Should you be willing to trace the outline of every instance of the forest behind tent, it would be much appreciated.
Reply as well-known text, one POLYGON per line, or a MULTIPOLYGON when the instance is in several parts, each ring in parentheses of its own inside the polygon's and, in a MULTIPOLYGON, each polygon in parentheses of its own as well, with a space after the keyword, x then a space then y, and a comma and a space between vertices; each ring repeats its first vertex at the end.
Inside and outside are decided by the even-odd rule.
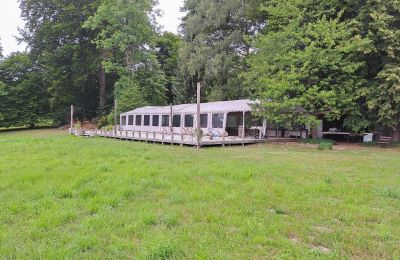
POLYGON ((190 103, 196 100, 196 86, 199 81, 203 83, 202 102, 243 99, 260 100, 260 108, 264 117, 271 123, 285 125, 305 125, 314 129, 322 119, 333 127, 353 132, 380 132, 393 136, 394 141, 400 138, 400 37, 398 27, 400 20, 400 1, 367 0, 363 2, 345 1, 323 2, 290 0, 286 1, 274 0, 204 0, 184 1, 180 34, 160 33, 156 19, 155 1, 147 0, 126 1, 122 0, 96 1, 80 0, 47 2, 20 0, 20 6, 25 25, 21 30, 20 40, 29 45, 26 52, 0 56, 0 127, 34 126, 44 124, 67 124, 69 120, 69 107, 74 104, 77 118, 81 120, 97 120, 106 125, 112 124, 114 99, 118 100, 118 114, 140 107, 190 103), (304 111, 293 109, 301 106, 304 111))

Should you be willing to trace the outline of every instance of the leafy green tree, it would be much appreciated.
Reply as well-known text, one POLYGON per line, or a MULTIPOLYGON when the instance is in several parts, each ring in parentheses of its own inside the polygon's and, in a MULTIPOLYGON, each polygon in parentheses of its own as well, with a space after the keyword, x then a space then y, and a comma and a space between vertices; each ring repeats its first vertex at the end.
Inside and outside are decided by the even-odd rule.
POLYGON ((268 27, 265 32, 257 37, 254 43, 256 51, 248 61, 250 68, 245 75, 250 90, 256 98, 260 100, 259 108, 270 122, 277 123, 305 124, 313 128, 317 125, 319 120, 324 118, 330 120, 338 119, 351 110, 355 103, 354 93, 364 82, 361 76, 361 71, 366 64, 358 58, 360 50, 368 50, 369 42, 357 35, 349 23, 341 21, 344 13, 336 10, 336 17, 331 12, 330 8, 318 8, 313 1, 292 1, 272 1, 266 6, 266 10, 269 14, 268 27), (314 12, 308 12, 306 7, 313 8, 314 12))
POLYGON ((96 47, 92 42, 94 38, 92 31, 82 28, 82 24, 97 8, 99 1, 85 0, 72 0, 68 1, 58 0, 48 0, 40 1, 20 0, 21 14, 26 23, 21 32, 21 40, 26 42, 30 50, 31 58, 42 72, 44 83, 47 87, 52 116, 62 122, 68 121, 69 105, 74 104, 77 109, 78 115, 90 118, 95 116, 99 105, 99 80, 98 76, 100 60, 100 56, 96 47))
POLYGON ((47 95, 42 82, 41 71, 37 69, 27 53, 13 53, 0 62, 0 126, 4 127, 17 126, 26 126, 34 127, 37 122, 44 117, 48 110, 47 95))
POLYGON ((121 0, 110 0, 103 1, 94 15, 88 18, 83 27, 97 32, 95 42, 98 49, 102 49, 106 54, 102 63, 107 72, 116 72, 119 78, 115 85, 115 94, 122 108, 127 105, 134 105, 131 103, 124 104, 126 99, 123 96, 128 92, 139 94, 134 100, 136 104, 161 104, 165 103, 164 75, 156 59, 154 45, 156 37, 154 20, 152 20, 151 16, 155 2, 148 0, 133 1, 121 0))
POLYGON ((237 75, 245 69, 244 63, 244 59, 250 52, 250 44, 247 43, 246 38, 254 34, 262 29, 264 24, 262 11, 257 11, 258 1, 254 0, 224 0, 220 1, 212 0, 186 0, 183 9, 186 13, 182 23, 182 32, 185 40, 180 52, 180 61, 182 72, 186 79, 186 84, 184 85, 183 94, 188 99, 192 98, 196 88, 197 81, 204 81, 204 92, 207 100, 219 100, 232 99, 248 95, 247 94, 237 75))
POLYGON ((166 82, 165 86, 166 92, 166 98, 169 105, 175 102, 179 86, 181 86, 182 82, 180 78, 181 77, 179 67, 178 53, 182 45, 182 38, 179 36, 169 32, 165 32, 164 34, 159 36, 156 43, 157 53, 156 52, 157 59, 161 67, 161 69, 164 73, 166 82))
POLYGON ((361 9, 357 18, 358 23, 358 27, 362 34, 373 42, 373 48, 371 52, 367 53, 364 57, 367 63, 367 73, 366 78, 369 83, 359 89, 357 93, 359 98, 360 108, 354 119, 350 118, 352 122, 368 121, 372 127, 385 126, 397 130, 399 135, 400 129, 400 32, 399 28, 400 24, 400 1, 368 0, 361 9))

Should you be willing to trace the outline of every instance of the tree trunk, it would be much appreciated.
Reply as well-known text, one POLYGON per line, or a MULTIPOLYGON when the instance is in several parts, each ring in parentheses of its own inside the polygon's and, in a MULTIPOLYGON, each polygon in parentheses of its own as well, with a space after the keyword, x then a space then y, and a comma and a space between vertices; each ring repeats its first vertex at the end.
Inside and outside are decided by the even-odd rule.
POLYGON ((101 111, 103 111, 106 105, 107 97, 106 84, 106 80, 104 68, 101 66, 98 73, 99 87, 99 107, 101 111))
POLYGON ((318 139, 317 127, 312 127, 311 129, 312 139, 318 139))
POLYGON ((396 128, 394 129, 393 134, 393 141, 400 141, 400 115, 399 113, 397 117, 398 119, 398 123, 396 128))

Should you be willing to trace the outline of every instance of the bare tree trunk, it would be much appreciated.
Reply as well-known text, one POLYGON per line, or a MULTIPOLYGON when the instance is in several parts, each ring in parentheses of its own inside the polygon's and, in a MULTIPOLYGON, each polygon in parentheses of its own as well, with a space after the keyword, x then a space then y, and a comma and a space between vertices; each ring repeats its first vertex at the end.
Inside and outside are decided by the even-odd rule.
POLYGON ((99 104, 100 110, 103 110, 105 108, 107 99, 106 80, 104 68, 101 66, 98 73, 99 87, 99 104))
POLYGON ((397 126, 393 131, 393 141, 400 141, 400 113, 399 113, 397 117, 398 118, 398 122, 399 122, 397 125, 397 126))

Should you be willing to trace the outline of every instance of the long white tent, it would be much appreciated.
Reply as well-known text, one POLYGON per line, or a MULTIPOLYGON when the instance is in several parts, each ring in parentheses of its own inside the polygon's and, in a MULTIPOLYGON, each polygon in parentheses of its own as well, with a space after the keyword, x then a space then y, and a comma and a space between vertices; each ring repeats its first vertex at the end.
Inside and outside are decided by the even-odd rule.
MULTIPOLYGON (((206 103, 200 103, 200 109, 201 113, 214 113, 243 112, 243 111, 247 112, 251 111, 250 105, 255 103, 247 99, 242 99, 244 100, 222 101, 206 103)), ((170 106, 145 106, 147 107, 138 108, 134 110, 121 114, 121 116, 127 115, 138 114, 170 114, 170 106)), ((178 113, 188 114, 192 113, 196 113, 197 109, 197 104, 181 104, 172 106, 173 112, 178 113)))
MULTIPOLYGON (((172 131, 175 133, 182 133, 193 132, 193 129, 197 128, 196 116, 197 112, 197 104, 183 104, 171 106, 150 106, 138 108, 120 115, 120 130, 133 131, 165 132, 172 131)), ((228 126, 237 130, 232 130, 233 135, 241 135, 244 130, 244 121, 245 117, 250 117, 250 113, 252 106, 255 102, 248 99, 242 99, 244 100, 225 101, 205 103, 200 103, 200 128, 206 133, 214 130, 221 133, 226 131, 228 126)))

